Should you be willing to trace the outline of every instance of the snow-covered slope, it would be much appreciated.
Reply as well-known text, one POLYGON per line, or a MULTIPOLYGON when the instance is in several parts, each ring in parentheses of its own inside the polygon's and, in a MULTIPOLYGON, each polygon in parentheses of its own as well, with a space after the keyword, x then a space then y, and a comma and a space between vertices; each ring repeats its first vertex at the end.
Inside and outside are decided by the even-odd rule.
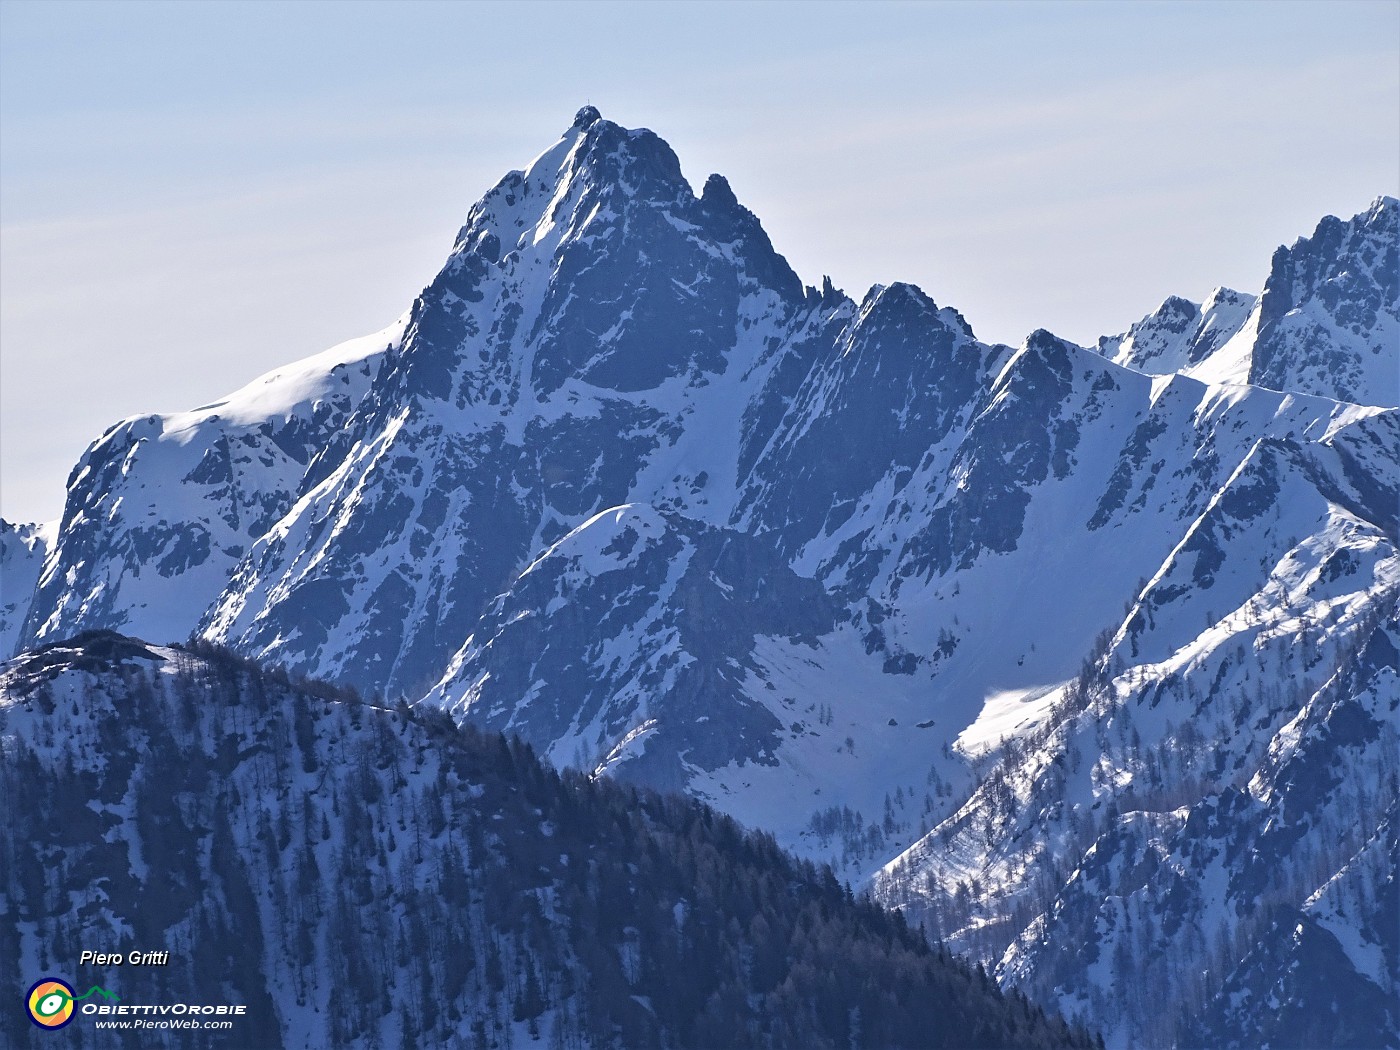
MULTIPOLYGON (((1161 375, 1188 370, 1211 357, 1238 333, 1248 320, 1258 298, 1225 288, 1216 288, 1203 304, 1196 304, 1177 296, 1169 296, 1155 312, 1135 324, 1125 334, 1100 338, 1095 349, 1115 362, 1148 374, 1161 375)), ((1223 374, 1219 378, 1227 381, 1228 376, 1223 374)))
MULTIPOLYGON (((1246 789, 1289 724, 1307 741, 1326 739, 1349 708, 1317 698, 1396 587, 1400 443, 1393 378, 1400 365, 1394 200, 1279 250, 1260 298, 1218 289, 1201 307, 1173 297, 1128 332, 1086 349, 1039 330, 1018 347, 983 344, 958 311, 903 283, 873 288, 857 302, 829 284, 805 288, 719 175, 695 193, 666 142, 583 109, 559 141, 472 206, 445 265, 396 327, 261 381, 217 407, 120 424, 92 446, 74 474, 63 519, 27 608, 22 645, 104 625, 168 640, 196 631, 249 655, 520 734, 542 753, 622 780, 686 789, 859 881, 934 918, 953 942, 999 966, 1004 977, 1102 1022, 1120 1044, 1207 1030, 1246 1043, 1248 1009, 1224 1021, 1212 998, 1229 981, 1286 992, 1281 927, 1220 921, 1208 893, 1159 901, 1155 888, 1134 905, 1158 930, 1171 910, 1191 929, 1220 929, 1230 948, 1217 959, 1183 947, 1212 974, 1169 1020, 1113 1005, 1125 972, 1061 950, 1089 936, 1076 892, 1136 893, 1118 867, 1095 868, 1084 858, 1127 828, 1194 879, 1214 876, 1172 836, 1190 809, 1246 789)), ((1337 898, 1316 881, 1279 897, 1336 939, 1337 898)), ((1229 833, 1254 842, 1278 815, 1264 806, 1237 807, 1229 833)), ((1297 833, 1306 848, 1325 853, 1337 814, 1325 807, 1297 833)), ((1378 764, 1356 765, 1369 798, 1383 794, 1378 764)), ((25 592, 23 571, 2 562, 6 597, 25 592)), ((1128 961, 1149 972, 1144 942, 1120 940, 1128 961)), ((1380 722, 1394 681, 1376 678, 1380 722)))
POLYGON ((40 525, 13 525, 0 518, 0 658, 7 657, 16 651, 43 563, 57 532, 57 522, 40 525))
MULTIPOLYGON (((927 916, 949 940, 999 963, 1003 977, 1104 1026, 1112 1044, 1255 1046, 1275 1021, 1260 1011, 1298 1002, 1297 966, 1333 971, 1329 984, 1310 989, 1310 1004, 1331 1017, 1354 999, 1393 1003, 1399 970, 1393 950, 1395 857, 1380 845, 1395 820, 1400 688, 1395 662, 1400 574, 1394 467, 1368 496, 1343 479, 1351 447, 1397 446, 1396 412, 1341 423, 1313 443, 1273 438, 1258 441, 1073 680, 1048 694, 1018 723, 1002 718, 959 742, 987 765, 977 785, 926 838, 889 865, 877 881, 879 895, 927 916), (1273 929, 1281 908, 1326 915, 1333 926, 1299 946, 1273 929), (1351 910, 1328 907, 1332 882, 1347 885, 1351 910), (1336 937, 1347 969, 1328 964, 1336 937), (1234 987, 1247 980, 1254 998, 1242 1001, 1234 987)), ((1335 1044, 1315 1026, 1316 1045, 1390 1045, 1398 1038, 1396 1012, 1372 1009, 1341 1026, 1353 1041, 1335 1044)))
MULTIPOLYGON (((268 373, 220 401, 187 412, 130 419, 114 425, 88 449, 71 474, 63 516, 37 582, 29 613, 18 633, 21 647, 90 628, 121 628, 166 641, 187 638, 204 611, 226 585, 235 565, 252 543, 289 510, 302 487, 316 478, 339 439, 341 428, 385 358, 402 339, 403 322, 377 333, 343 343, 314 357, 268 373)), ((19 591, 24 584, 6 574, 5 589, 19 591)))

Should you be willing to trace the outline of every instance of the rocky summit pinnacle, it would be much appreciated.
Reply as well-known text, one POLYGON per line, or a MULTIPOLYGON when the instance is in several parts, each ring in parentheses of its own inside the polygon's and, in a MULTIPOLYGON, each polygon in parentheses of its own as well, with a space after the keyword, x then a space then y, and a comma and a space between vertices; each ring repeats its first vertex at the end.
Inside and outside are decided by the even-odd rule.
POLYGON ((599 110, 591 105, 586 105, 577 112, 573 122, 572 127, 580 129, 587 129, 602 118, 599 110))

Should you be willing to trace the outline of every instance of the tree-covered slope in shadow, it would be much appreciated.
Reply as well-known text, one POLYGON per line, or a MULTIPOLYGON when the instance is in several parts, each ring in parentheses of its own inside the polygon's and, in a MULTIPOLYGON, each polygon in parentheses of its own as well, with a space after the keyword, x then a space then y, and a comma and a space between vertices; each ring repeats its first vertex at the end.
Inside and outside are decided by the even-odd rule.
MULTIPOLYGON (((142 1046, 547 1046, 1086 1047, 1094 1043, 937 949, 898 915, 853 897, 838 880, 698 802, 550 769, 520 742, 455 726, 444 713, 385 708, 319 683, 290 680, 209 646, 162 648, 102 631, 18 656, 0 669, 0 806, 10 815, 0 835, 0 965, 16 998, 41 975, 112 989, 125 1003, 230 1002, 248 1006, 222 1044, 208 1031, 135 1031, 142 1046), (78 966, 83 951, 169 950, 165 967, 78 966)), ((20 1047, 51 1039, 16 1011, 3 1011, 3 1042, 20 1047)), ((114 1045, 114 1035, 81 1013, 66 1033, 70 1045, 114 1045)))

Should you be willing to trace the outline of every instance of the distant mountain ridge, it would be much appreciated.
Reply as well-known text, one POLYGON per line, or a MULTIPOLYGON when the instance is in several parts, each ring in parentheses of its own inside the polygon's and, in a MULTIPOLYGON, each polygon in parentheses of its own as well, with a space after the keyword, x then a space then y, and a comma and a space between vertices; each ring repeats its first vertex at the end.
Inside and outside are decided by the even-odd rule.
MULTIPOLYGON (((554 761, 694 794, 926 916, 955 945, 1132 1046, 1157 1022, 1119 992, 1155 949, 1129 940, 1121 969, 1047 961, 1085 929, 1051 920, 1091 875, 1108 896, 1127 894, 1136 869, 1096 866, 1087 853, 1148 824, 1159 857, 1178 848, 1160 823, 1219 800, 1222 776, 1243 791, 1292 733, 1328 740, 1338 710, 1298 668, 1292 638, 1347 681, 1400 584, 1400 272, 1395 198, 1279 250, 1260 297, 1219 289, 1201 306, 1174 297, 1125 333, 1086 349, 1039 330, 1017 348, 980 343, 963 316, 906 283, 873 288, 858 302, 830 285, 805 288, 719 175, 694 193, 671 149, 651 131, 624 129, 585 107, 559 141, 472 206, 445 266, 395 327, 270 376, 197 413, 118 423, 78 463, 53 540, 5 540, 0 625, 19 649, 96 627, 165 640, 196 633, 258 659, 451 711, 462 720, 519 734, 554 761), (1185 729, 1218 708, 1227 726, 1262 683, 1286 684, 1208 756, 1185 729), (1086 780, 1058 779, 1073 746, 1086 780), (1043 927, 1044 954, 1021 943, 1043 927)), ((1284 980, 1283 942, 1195 902, 1173 906, 1235 945, 1177 944, 1182 973, 1208 971, 1212 982, 1284 980)), ((1324 825, 1343 818, 1325 809, 1298 833, 1328 860, 1275 902, 1300 912, 1342 870, 1384 909, 1395 867, 1336 854, 1324 825)), ((1152 1035, 1208 1031, 1219 1045, 1248 1045, 1255 1015, 1202 991, 1152 1035)), ((1359 925, 1340 941, 1360 980, 1393 997, 1399 970, 1359 925)), ((1386 764, 1366 759, 1362 855, 1391 818, 1386 764)), ((1395 683, 1381 674, 1368 757, 1387 745, 1395 683)), ((1262 833, 1267 806, 1220 810, 1240 842, 1262 833)), ((1396 1017, 1380 1013, 1376 1039, 1396 1041, 1396 1017)), ((1146 900, 1147 922, 1165 923, 1168 903, 1146 900)))
POLYGON ((1347 223, 1331 215, 1322 220, 1312 236, 1276 250, 1263 295, 1256 297, 1218 287, 1202 306, 1174 296, 1124 334, 1100 339, 1096 349, 1120 363, 1157 376, 1179 372, 1210 382, 1245 383, 1282 391, 1313 393, 1347 402, 1394 407, 1400 400, 1400 370, 1395 349, 1400 340, 1400 203, 1385 195, 1347 223))

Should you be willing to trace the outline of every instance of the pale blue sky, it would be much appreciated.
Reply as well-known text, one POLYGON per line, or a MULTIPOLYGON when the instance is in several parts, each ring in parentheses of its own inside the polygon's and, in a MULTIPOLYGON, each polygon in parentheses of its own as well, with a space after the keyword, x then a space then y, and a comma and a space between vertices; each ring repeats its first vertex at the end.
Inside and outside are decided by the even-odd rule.
POLYGON ((692 183, 722 171, 808 284, 827 274, 856 296, 872 283, 908 279, 964 313, 982 338, 1016 342, 1040 325, 1082 342, 1123 328, 1172 292, 1200 300, 1217 283, 1257 292, 1275 246, 1310 232, 1323 213, 1354 214, 1380 193, 1400 193, 1400 3, 772 4, 50 3, 0 0, 0 514, 13 521, 57 517, 67 472, 88 442, 121 416, 188 408, 224 393, 267 369, 388 324, 436 272, 469 205, 507 169, 521 166, 557 138, 586 99, 624 125, 652 127, 674 146, 692 183))

